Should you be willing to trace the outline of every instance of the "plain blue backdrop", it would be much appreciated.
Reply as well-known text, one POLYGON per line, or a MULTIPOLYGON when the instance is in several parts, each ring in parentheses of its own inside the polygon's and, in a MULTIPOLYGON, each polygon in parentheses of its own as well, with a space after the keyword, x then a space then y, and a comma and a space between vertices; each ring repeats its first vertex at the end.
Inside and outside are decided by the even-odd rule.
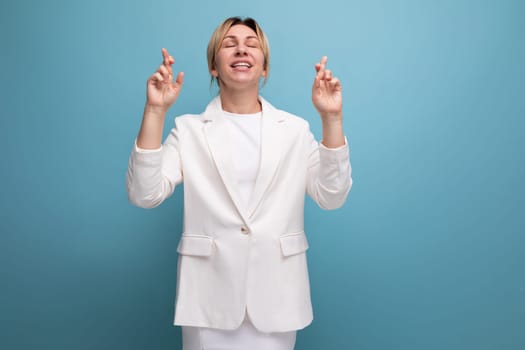
POLYGON ((209 87, 205 50, 211 32, 226 17, 237 15, 255 17, 269 36, 272 53, 270 77, 261 94, 276 106, 307 119, 315 135, 320 138, 320 122, 309 99, 315 61, 328 54, 330 66, 344 84, 345 131, 351 146, 354 184, 346 206, 336 211, 323 211, 307 201, 306 228, 311 247, 308 251, 315 319, 312 325, 298 334, 297 349, 416 350, 525 349, 524 127, 525 109, 525 1, 410 0, 327 1, 317 2, 270 0, 258 2, 220 1, 45 1, 13 0, 0 3, 1 218, 0 223, 0 349, 180 349, 180 329, 172 326, 176 279, 176 246, 180 235, 182 187, 160 207, 150 211, 133 207, 126 201, 125 180, 128 156, 140 124, 145 98, 145 81, 161 62, 160 48, 165 46, 176 59, 175 68, 186 71, 184 90, 165 123, 165 135, 172 126, 175 115, 200 112, 217 91, 209 87))

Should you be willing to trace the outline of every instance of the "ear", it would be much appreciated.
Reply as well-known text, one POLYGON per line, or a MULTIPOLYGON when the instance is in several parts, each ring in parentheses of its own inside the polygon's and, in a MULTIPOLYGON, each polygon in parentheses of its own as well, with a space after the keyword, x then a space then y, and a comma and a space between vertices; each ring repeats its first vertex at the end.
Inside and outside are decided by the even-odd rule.
POLYGON ((213 69, 210 71, 210 73, 213 77, 218 78, 218 74, 217 70, 213 69))

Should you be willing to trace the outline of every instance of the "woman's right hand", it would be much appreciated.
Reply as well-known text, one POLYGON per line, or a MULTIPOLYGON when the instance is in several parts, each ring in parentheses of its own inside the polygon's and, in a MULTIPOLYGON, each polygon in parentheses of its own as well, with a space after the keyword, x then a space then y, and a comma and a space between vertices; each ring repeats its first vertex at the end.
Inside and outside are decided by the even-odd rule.
POLYGON ((163 47, 162 51, 163 59, 162 63, 154 74, 150 76, 147 82, 147 96, 146 107, 166 112, 177 99, 182 88, 184 73, 179 71, 174 82, 173 80, 173 73, 172 66, 174 63, 174 58, 170 56, 167 50, 163 47))

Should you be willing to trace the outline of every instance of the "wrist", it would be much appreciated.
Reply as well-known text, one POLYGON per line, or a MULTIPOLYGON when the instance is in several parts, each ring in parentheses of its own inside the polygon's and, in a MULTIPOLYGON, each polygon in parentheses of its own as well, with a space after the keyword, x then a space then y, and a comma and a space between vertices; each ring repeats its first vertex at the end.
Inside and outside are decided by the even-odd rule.
POLYGON ((342 117, 341 113, 334 115, 322 115, 322 129, 323 139, 322 143, 329 148, 336 148, 341 146, 345 144, 342 117))
POLYGON ((321 120, 323 128, 330 129, 342 129, 343 124, 343 120, 342 115, 321 115, 321 120))
POLYGON ((144 117, 149 116, 161 118, 165 118, 164 117, 169 109, 163 106, 148 104, 147 102, 144 108, 144 117))
POLYGON ((329 148, 338 148, 344 145, 345 145, 345 137, 343 132, 342 131, 338 131, 332 132, 334 131, 323 130, 323 138, 321 143, 326 147, 329 148))
POLYGON ((342 124, 343 117, 342 112, 326 112, 324 113, 320 113, 321 121, 322 119, 323 124, 342 124))

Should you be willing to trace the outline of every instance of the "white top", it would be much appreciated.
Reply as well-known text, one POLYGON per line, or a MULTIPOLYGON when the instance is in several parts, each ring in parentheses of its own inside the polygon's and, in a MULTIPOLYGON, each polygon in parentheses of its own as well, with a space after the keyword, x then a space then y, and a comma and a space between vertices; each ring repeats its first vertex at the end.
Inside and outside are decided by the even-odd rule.
POLYGON ((261 122, 262 112, 251 114, 236 114, 223 111, 225 118, 229 123, 229 139, 231 147, 231 155, 236 177, 238 185, 238 190, 244 205, 247 206, 254 188, 260 164, 261 142, 261 122))

